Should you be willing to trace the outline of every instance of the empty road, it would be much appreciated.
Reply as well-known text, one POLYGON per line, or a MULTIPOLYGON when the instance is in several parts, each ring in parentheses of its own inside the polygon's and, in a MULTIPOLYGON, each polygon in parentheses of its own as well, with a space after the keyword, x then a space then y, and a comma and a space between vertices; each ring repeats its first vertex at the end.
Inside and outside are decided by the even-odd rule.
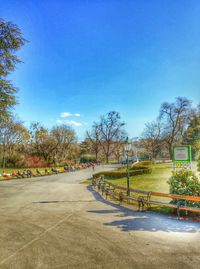
MULTIPOLYGON (((19 180, 13 180, 0 182, 0 269, 26 269, 39 268, 44 269, 67 268, 71 269, 76 268, 84 269, 91 268, 155 269, 192 268, 196 269, 200 268, 200 227, 199 223, 177 220, 169 216, 160 215, 152 212, 139 212, 135 210, 119 206, 111 200, 106 201, 89 186, 79 182, 92 176, 92 168, 85 170, 45 177, 19 180)), ((98 170, 110 169, 113 167, 99 167, 98 170)))

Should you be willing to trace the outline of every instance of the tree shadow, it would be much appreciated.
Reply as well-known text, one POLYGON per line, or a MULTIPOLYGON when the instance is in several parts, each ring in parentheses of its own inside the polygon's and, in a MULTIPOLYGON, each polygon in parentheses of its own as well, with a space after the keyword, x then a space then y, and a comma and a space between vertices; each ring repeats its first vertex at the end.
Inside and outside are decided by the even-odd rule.
POLYGON ((172 232, 195 233, 200 233, 200 223, 186 220, 179 220, 173 216, 167 215, 163 215, 159 213, 148 211, 140 212, 136 210, 127 208, 120 205, 116 204, 110 200, 105 200, 99 193, 94 190, 91 185, 86 188, 90 191, 96 200, 112 207, 114 209, 104 210, 92 210, 87 212, 98 214, 105 214, 116 213, 118 214, 113 216, 119 219, 118 220, 107 223, 104 225, 111 226, 115 226, 125 232, 130 231, 142 231, 155 232, 159 231, 168 232, 172 232))

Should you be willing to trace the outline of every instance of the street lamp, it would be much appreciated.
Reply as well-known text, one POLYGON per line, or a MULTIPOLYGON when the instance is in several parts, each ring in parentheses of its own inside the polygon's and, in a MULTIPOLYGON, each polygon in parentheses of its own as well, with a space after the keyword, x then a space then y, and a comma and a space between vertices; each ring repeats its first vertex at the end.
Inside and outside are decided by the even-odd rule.
POLYGON ((132 147, 132 144, 129 142, 128 137, 127 138, 124 144, 124 150, 126 155, 127 171, 126 170, 127 174, 127 196, 131 195, 130 194, 130 182, 129 167, 129 153, 132 147))
POLYGON ((134 137, 132 141, 132 145, 133 149, 132 148, 134 155, 134 156, 136 160, 137 161, 138 161, 138 157, 137 154, 138 156, 137 147, 138 137, 134 137))

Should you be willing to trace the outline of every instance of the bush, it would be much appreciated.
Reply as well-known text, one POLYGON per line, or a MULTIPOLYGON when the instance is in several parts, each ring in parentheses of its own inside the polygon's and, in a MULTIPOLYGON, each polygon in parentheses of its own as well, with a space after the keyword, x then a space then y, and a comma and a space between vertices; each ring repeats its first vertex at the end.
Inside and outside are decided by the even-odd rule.
POLYGON ((48 164, 42 157, 34 156, 25 156, 24 159, 24 163, 23 167, 32 167, 36 168, 41 167, 47 167, 48 165, 48 164))
POLYGON ((141 166, 138 165, 136 166, 137 165, 133 166, 128 170, 131 171, 137 170, 141 170, 152 169, 150 167, 144 166, 141 165, 141 166))
POLYGON ((96 162, 96 159, 94 155, 88 155, 90 154, 86 155, 82 155, 80 158, 80 163, 95 162, 96 162))
POLYGON ((14 156, 10 156, 8 159, 7 157, 6 163, 6 167, 16 168, 16 167, 20 168, 18 167, 22 167, 24 166, 24 162, 23 158, 19 155, 13 155, 14 156))
MULTIPOLYGON (((133 165, 135 166, 131 166, 129 169, 129 171, 138 170, 148 169, 148 167, 143 166, 139 166, 133 165)), ((122 166, 122 167, 117 168, 117 171, 124 172, 126 172, 127 167, 126 166, 122 166)))
MULTIPOLYGON (((93 177, 96 178, 97 178, 103 175, 105 178, 110 179, 122 178, 127 176, 127 172, 125 171, 119 171, 113 170, 115 171, 104 171, 93 174, 93 177)), ((151 168, 143 167, 141 168, 140 168, 136 170, 135 169, 133 170, 130 169, 129 171, 129 175, 132 176, 134 176, 144 174, 149 174, 153 171, 152 170, 151 168)))
POLYGON ((134 165, 137 166, 142 166, 140 165, 145 166, 152 166, 152 161, 142 161, 134 165))
MULTIPOLYGON (((175 194, 189 196, 200 196, 200 183, 196 175, 190 170, 183 169, 179 171, 173 171, 172 174, 171 178, 168 181, 169 186, 170 184, 170 192, 171 194, 175 194)), ((200 207, 200 203, 193 202, 189 202, 188 200, 187 205, 192 206, 196 206, 200 207)), ((179 203, 184 205, 185 201, 179 201, 181 202, 179 203)), ((174 200, 173 203, 177 203, 178 201, 174 200)))
POLYGON ((200 157, 197 164, 198 170, 199 172, 200 170, 200 157))

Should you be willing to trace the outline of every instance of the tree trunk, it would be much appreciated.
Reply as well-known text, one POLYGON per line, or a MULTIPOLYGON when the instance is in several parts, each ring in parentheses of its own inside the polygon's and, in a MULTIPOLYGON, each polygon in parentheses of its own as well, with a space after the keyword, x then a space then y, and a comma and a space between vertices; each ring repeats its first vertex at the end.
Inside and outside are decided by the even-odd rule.
POLYGON ((106 154, 106 164, 110 163, 109 162, 109 156, 110 155, 106 154))
POLYGON ((171 144, 169 147, 169 155, 171 160, 173 161, 173 149, 171 144))
POLYGON ((95 153, 96 163, 98 160, 98 151, 96 151, 95 153))

